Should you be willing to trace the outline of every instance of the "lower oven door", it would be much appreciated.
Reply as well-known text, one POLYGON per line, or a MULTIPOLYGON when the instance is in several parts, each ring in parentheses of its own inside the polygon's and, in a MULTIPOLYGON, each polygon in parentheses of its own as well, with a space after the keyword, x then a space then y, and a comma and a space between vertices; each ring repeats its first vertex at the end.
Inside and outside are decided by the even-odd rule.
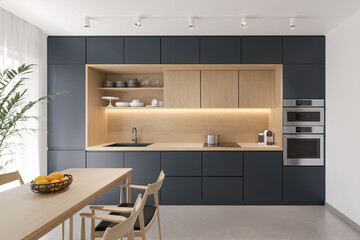
POLYGON ((306 135, 300 134, 287 134, 289 135, 284 135, 283 140, 284 145, 283 156, 283 164, 287 166, 324 166, 324 136, 321 134, 317 135, 317 134, 306 135))

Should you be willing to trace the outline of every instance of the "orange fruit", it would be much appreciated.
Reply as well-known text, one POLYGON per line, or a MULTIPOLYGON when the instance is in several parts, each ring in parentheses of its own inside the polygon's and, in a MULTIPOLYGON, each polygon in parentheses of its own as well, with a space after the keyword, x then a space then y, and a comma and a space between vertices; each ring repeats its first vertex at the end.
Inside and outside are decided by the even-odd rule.
POLYGON ((39 176, 35 178, 33 182, 35 183, 37 181, 41 179, 43 179, 48 180, 46 176, 39 176))
POLYGON ((35 182, 33 183, 37 184, 41 184, 39 187, 38 185, 39 191, 41 191, 45 192, 47 187, 46 184, 49 184, 49 181, 47 179, 41 178, 39 179, 35 182))
POLYGON ((51 173, 47 176, 47 177, 50 182, 57 179, 58 180, 59 180, 64 177, 64 174, 63 174, 59 172, 53 172, 51 173))
POLYGON ((66 180, 70 179, 66 176, 62 178, 61 177, 61 181, 65 181, 63 183, 65 188, 66 186, 69 182, 70 181, 66 181, 66 180))
MULTIPOLYGON (((59 188, 54 186, 57 186, 54 184, 51 185, 52 189, 49 191, 59 190, 59 188)), ((52 181, 51 180, 50 184, 53 183, 60 182, 60 180, 56 179, 52 181)))

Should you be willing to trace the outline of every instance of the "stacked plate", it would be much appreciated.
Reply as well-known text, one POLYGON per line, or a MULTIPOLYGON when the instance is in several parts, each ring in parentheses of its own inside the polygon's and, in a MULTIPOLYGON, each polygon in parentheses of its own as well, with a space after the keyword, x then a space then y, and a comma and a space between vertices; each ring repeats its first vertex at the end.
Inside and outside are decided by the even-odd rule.
POLYGON ((117 81, 116 80, 115 85, 117 88, 122 88, 127 87, 127 83, 123 81, 117 81))
POLYGON ((134 87, 132 88, 137 87, 138 87, 139 81, 138 83, 138 79, 132 79, 127 82, 127 87, 134 87))

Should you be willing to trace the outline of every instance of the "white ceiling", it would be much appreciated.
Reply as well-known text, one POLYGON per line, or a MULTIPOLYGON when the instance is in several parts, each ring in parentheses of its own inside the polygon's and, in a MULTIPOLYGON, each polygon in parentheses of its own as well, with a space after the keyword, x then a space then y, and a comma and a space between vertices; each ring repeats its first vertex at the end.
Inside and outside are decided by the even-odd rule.
POLYGON ((37 26, 49 35, 243 35, 247 34, 251 35, 314 34, 325 34, 346 19, 357 12, 360 8, 360 0, 230 0, 0 0, 1 7, 37 26), (135 27, 134 19, 129 16, 138 15, 149 16, 142 20, 142 27, 135 27), (302 17, 296 21, 296 31, 289 30, 289 16, 302 17), (195 29, 191 32, 188 27, 187 16, 195 16, 195 29), (249 16, 247 30, 241 29, 240 16, 249 16), (84 16, 96 17, 91 23, 91 28, 84 28, 84 16), (106 16, 116 16, 120 18, 106 18, 106 16))

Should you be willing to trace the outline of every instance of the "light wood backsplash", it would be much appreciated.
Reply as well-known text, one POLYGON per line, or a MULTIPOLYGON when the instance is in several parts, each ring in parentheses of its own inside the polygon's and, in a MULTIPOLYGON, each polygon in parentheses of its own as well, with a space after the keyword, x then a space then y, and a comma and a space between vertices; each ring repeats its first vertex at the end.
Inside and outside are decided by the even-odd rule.
POLYGON ((131 131, 133 127, 137 127, 139 140, 142 142, 200 142, 204 141, 203 135, 211 131, 215 131, 220 135, 220 141, 225 142, 235 141, 236 142, 257 142, 258 134, 269 128, 269 109, 210 109, 202 110, 180 109, 154 109, 150 110, 108 110, 108 138, 109 142, 131 142, 131 131))

